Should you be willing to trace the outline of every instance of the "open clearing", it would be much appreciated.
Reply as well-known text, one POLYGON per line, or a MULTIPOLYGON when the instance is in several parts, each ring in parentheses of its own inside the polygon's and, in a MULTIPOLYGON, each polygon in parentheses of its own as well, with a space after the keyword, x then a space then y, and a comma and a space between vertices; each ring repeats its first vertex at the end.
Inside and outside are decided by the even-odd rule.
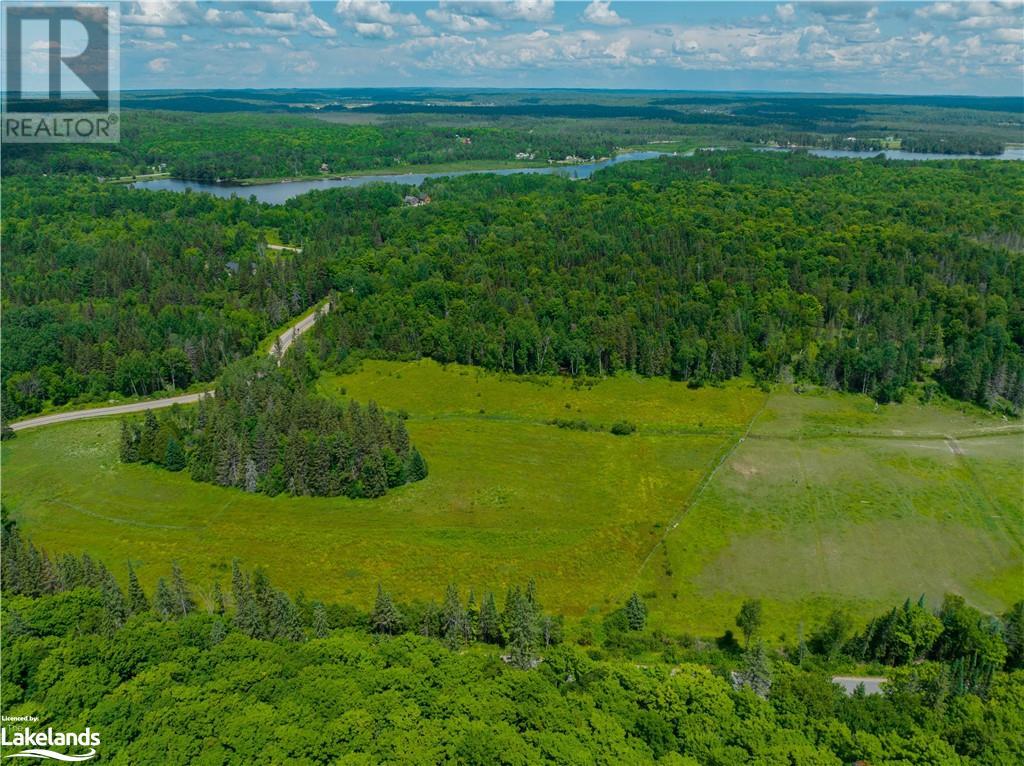
POLYGON ((624 376, 581 388, 563 379, 525 379, 428 362, 374 362, 347 376, 325 375, 318 386, 323 395, 377 400, 384 408, 409 412, 409 432, 430 463, 429 479, 374 500, 265 497, 207 485, 148 466, 122 465, 116 460, 116 419, 63 424, 23 433, 3 446, 4 502, 28 534, 52 552, 90 550, 120 574, 129 557, 148 587, 177 559, 200 591, 228 580, 231 559, 265 567, 277 585, 312 596, 369 605, 378 580, 402 598, 439 597, 447 583, 501 592, 508 583, 536 576, 544 604, 574 617, 620 602, 634 587, 647 596, 653 624, 701 633, 721 633, 746 595, 765 598, 768 627, 777 634, 792 629, 799 609, 821 614, 840 603, 861 617, 913 594, 958 591, 981 607, 996 610, 1024 596, 1020 426, 979 413, 910 404, 876 408, 867 398, 829 394, 763 393, 743 382, 695 391, 673 382, 624 376), (637 423, 638 433, 618 438, 605 429, 619 418, 637 423), (586 422, 606 430, 573 430, 545 424, 553 418, 586 422), (694 493, 713 467, 728 455, 697 498, 694 493), (954 435, 963 455, 946 446, 954 435))

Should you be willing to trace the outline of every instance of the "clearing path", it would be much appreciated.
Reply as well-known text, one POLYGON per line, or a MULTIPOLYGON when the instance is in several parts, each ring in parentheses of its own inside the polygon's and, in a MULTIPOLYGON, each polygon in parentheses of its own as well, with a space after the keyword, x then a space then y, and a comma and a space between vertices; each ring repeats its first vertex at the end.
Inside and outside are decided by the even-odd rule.
MULTIPOLYGON (((94 418, 133 413, 169 407, 178 404, 190 404, 198 402, 203 396, 214 396, 213 388, 209 390, 145 401, 57 413, 35 417, 9 424, 11 428, 16 431, 59 423, 94 418)), ((279 363, 288 349, 297 338, 309 330, 321 316, 330 310, 330 303, 326 301, 324 305, 301 319, 281 333, 276 339, 269 352, 272 357, 276 357, 279 363)))

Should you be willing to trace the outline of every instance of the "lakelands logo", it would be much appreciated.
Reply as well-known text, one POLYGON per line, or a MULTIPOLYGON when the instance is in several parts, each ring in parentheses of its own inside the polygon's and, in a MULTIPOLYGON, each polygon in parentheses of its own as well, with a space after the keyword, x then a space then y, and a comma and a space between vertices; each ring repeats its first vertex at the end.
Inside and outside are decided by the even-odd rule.
POLYGON ((6 755, 6 758, 39 758, 67 762, 78 762, 90 760, 97 755, 96 746, 100 746, 100 734, 87 727, 82 732, 58 732, 51 727, 43 731, 34 732, 27 726, 22 729, 10 729, 4 726, 0 732, 0 744, 5 748, 26 748, 20 751, 6 755), (71 754, 53 751, 51 747, 68 748, 90 748, 86 752, 71 754))
POLYGON ((98 2, 15 2, 3 2, 2 58, 5 68, 3 82, 2 137, 7 143, 110 143, 119 141, 119 109, 118 4, 98 2))

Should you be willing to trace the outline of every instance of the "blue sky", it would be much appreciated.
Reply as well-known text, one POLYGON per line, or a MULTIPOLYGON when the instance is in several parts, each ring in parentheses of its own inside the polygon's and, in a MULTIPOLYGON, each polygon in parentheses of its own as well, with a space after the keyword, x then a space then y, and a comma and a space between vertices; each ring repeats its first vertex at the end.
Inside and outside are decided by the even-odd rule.
POLYGON ((1024 7, 1019 0, 1000 2, 772 2, 661 2, 514 0, 507 2, 385 2, 381 0, 337 0, 333 2, 196 2, 192 0, 123 3, 121 18, 121 88, 182 88, 420 86, 654 88, 931 94, 1022 95, 1024 79, 1024 7))

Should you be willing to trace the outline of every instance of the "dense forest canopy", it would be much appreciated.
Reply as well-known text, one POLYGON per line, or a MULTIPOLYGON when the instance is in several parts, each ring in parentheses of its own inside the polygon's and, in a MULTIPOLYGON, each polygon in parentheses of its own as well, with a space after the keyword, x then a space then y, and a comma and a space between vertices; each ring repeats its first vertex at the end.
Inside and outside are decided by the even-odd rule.
POLYGON ((643 600, 636 595, 604 619, 597 634, 566 641, 560 619, 544 612, 536 583, 510 587, 502 600, 449 586, 441 601, 402 603, 379 587, 372 612, 290 596, 274 587, 264 571, 245 572, 235 563, 210 593, 197 593, 177 564, 147 593, 129 563, 124 587, 101 561, 66 553, 54 561, 4 520, 2 701, 6 713, 44 715, 43 721, 79 721, 100 732, 103 757, 115 763, 280 762, 539 763, 798 764, 985 764, 1018 762, 1024 755, 1024 603, 1000 617, 987 617, 949 596, 937 611, 908 601, 857 632, 841 611, 782 649, 769 649, 761 639, 761 603, 748 599, 735 617, 743 648, 729 629, 714 643, 649 630, 643 600), (886 675, 882 695, 846 694, 831 682, 832 673, 858 667, 886 675))
POLYGON ((804 379, 892 401, 918 382, 934 381, 952 397, 1016 411, 1024 404, 1024 260, 1019 249, 1024 171, 1019 163, 952 162, 914 165, 879 161, 837 162, 800 155, 719 152, 615 166, 584 182, 537 176, 442 178, 426 184, 432 204, 406 208, 401 187, 385 185, 310 193, 279 207, 193 194, 150 193, 78 179, 12 178, 6 182, 4 407, 11 417, 54 403, 89 400, 115 390, 130 395, 213 378, 226 364, 246 354, 275 325, 335 290, 337 309, 319 324, 311 344, 321 357, 334 362, 355 349, 382 355, 424 355, 509 371, 598 375, 630 370, 703 384, 750 372, 763 380, 804 379), (263 249, 270 232, 305 248, 301 254, 263 249))

